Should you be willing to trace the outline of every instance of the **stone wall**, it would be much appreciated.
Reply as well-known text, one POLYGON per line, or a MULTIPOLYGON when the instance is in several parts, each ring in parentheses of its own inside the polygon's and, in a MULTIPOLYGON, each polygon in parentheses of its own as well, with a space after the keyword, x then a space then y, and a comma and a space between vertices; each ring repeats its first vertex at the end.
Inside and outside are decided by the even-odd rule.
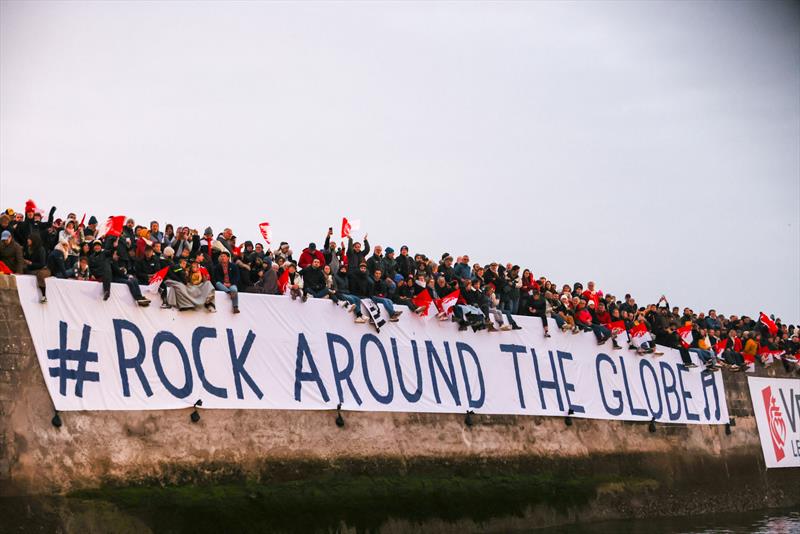
MULTIPOLYGON (((401 475, 434 463, 457 470, 480 466, 502 471, 538 470, 561 473, 620 474, 656 481, 662 488, 657 497, 662 504, 670 499, 682 502, 683 511, 693 511, 687 492, 703 494, 710 483, 715 495, 732 509, 741 508, 744 494, 749 508, 760 504, 793 505, 800 503, 800 474, 797 469, 765 470, 745 375, 723 372, 729 410, 736 422, 728 435, 724 426, 698 425, 659 425, 653 434, 646 423, 577 419, 568 427, 562 418, 521 416, 476 416, 474 426, 466 426, 462 415, 345 412, 345 428, 336 427, 334 412, 316 411, 203 410, 200 422, 190 423, 190 410, 122 412, 71 412, 61 414, 62 428, 51 426, 53 411, 18 299, 13 276, 0 276, 0 495, 60 494, 79 489, 115 485, 179 484, 207 481, 294 479, 330 471, 364 472, 401 475)), ((784 376, 784 370, 775 366, 758 374, 784 376)), ((652 503, 641 501, 638 511, 646 510, 652 503)))

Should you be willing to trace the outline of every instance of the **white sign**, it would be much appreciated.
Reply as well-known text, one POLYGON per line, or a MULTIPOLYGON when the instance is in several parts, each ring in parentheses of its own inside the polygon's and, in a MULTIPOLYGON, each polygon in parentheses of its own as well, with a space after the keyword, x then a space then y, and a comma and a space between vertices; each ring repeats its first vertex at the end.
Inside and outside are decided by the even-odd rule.
POLYGON ((552 415, 594 418, 724 425, 729 420, 723 384, 719 374, 684 367, 677 351, 665 349, 663 357, 639 356, 627 349, 613 350, 609 343, 600 347, 591 333, 575 335, 554 332, 552 338, 544 338, 540 318, 517 317, 522 330, 503 332, 459 332, 455 323, 417 316, 406 308, 398 323, 387 323, 378 334, 369 324, 354 324, 353 315, 326 300, 310 299, 305 303, 282 296, 240 294, 240 314, 232 315, 228 295, 216 293, 218 312, 161 310, 156 302, 148 308, 136 307, 125 285, 113 284, 110 300, 103 302, 100 283, 47 279, 47 304, 40 304, 34 277, 18 277, 19 295, 49 392, 58 410, 146 410, 186 408, 202 398, 204 408, 333 410, 340 402, 345 410, 420 412, 552 415))
POLYGON ((788 467, 800 467, 800 379, 781 379, 748 377, 748 383, 763 452, 767 468, 788 467))

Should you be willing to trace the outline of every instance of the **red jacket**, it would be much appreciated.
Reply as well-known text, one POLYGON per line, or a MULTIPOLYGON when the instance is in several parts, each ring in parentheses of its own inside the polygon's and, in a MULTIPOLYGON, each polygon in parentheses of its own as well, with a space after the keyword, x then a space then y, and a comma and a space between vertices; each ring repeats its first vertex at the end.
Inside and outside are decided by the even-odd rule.
POLYGON ((327 265, 323 254, 317 248, 313 251, 307 247, 303 251, 299 259, 298 266, 301 269, 311 265, 314 258, 319 259, 320 263, 320 267, 327 265))

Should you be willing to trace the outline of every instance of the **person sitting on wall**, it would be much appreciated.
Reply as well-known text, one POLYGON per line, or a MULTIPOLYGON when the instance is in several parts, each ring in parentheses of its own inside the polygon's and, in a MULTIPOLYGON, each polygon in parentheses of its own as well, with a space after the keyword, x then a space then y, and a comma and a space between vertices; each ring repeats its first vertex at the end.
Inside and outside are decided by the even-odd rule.
POLYGON ((226 249, 220 252, 217 264, 214 271, 214 278, 216 281, 215 288, 218 290, 228 294, 231 299, 233 312, 235 314, 239 313, 238 300, 238 286, 240 274, 238 266, 230 261, 230 252, 226 249))

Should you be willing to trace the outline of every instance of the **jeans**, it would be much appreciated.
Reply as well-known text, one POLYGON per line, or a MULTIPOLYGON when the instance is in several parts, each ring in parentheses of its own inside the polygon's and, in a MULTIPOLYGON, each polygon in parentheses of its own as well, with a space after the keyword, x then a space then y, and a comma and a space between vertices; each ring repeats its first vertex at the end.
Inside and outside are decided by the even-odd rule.
POLYGON ((496 308, 490 308, 489 312, 494 318, 498 325, 502 326, 504 323, 503 319, 503 315, 505 315, 509 323, 512 327, 517 325, 515 321, 514 322, 513 316, 509 313, 504 313, 500 310, 496 308))
POLYGON ((113 282, 118 283, 122 283, 128 286, 130 292, 133 298, 138 301, 143 299, 140 287, 137 280, 134 276, 131 275, 126 277, 117 277, 112 279, 113 282))
POLYGON ((510 299, 512 298, 508 298, 501 301, 501 309, 506 312, 513 314, 516 314, 519 306, 519 298, 510 299))
POLYGON ((384 304, 383 305, 390 316, 395 314, 395 310, 392 301, 387 298, 374 296, 373 295, 372 300, 376 303, 384 304))
POLYGON ((362 315, 361 306, 361 300, 357 297, 351 294, 337 293, 337 297, 351 304, 356 306, 354 313, 358 318, 362 315))
POLYGON ((691 353, 697 354, 704 364, 708 364, 710 360, 715 366, 717 363, 717 359, 715 354, 711 351, 698 348, 690 348, 687 350, 691 353))
POLYGON ((309 288, 303 288, 304 294, 310 295, 314 298, 323 298, 328 295, 328 288, 323 288, 318 290, 314 290, 309 288))
POLYGON ((454 313, 455 317, 464 320, 466 315, 471 314, 483 317, 485 317, 483 313, 479 308, 469 305, 456 305, 454 308, 454 313))
POLYGON ((238 289, 235 285, 231 285, 227 287, 221 282, 217 282, 215 286, 216 289, 223 292, 228 294, 231 298, 233 307, 238 308, 238 289))

